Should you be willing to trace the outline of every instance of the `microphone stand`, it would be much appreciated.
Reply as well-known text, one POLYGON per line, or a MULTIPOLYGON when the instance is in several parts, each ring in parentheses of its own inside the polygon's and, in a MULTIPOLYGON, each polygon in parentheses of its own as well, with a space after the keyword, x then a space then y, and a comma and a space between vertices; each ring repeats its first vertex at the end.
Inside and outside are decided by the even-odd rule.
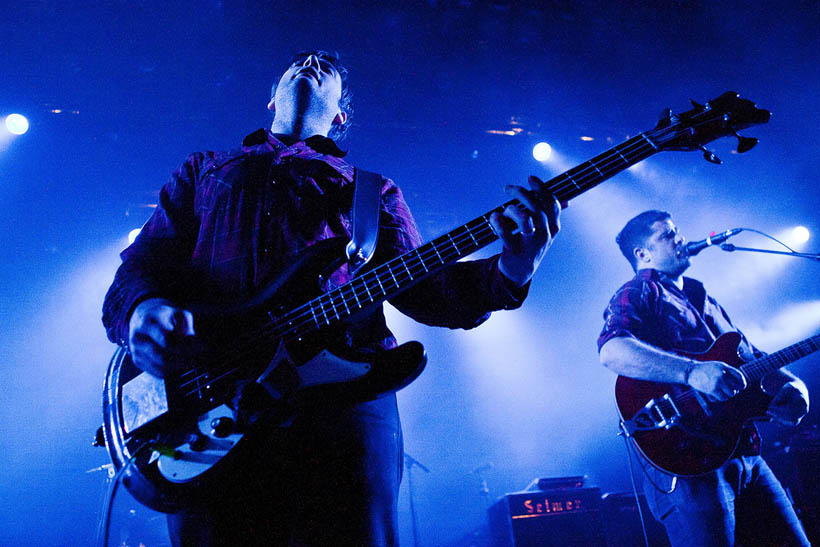
POLYGON ((490 492, 486 478, 483 474, 494 467, 492 463, 487 463, 476 468, 469 473, 469 475, 474 475, 480 482, 479 492, 484 501, 485 509, 489 509, 490 505, 490 492))
POLYGON ((734 244, 724 243, 720 245, 721 249, 728 252, 741 251, 757 252, 762 253, 776 254, 796 257, 813 259, 819 261, 820 261, 820 254, 801 253, 793 251, 782 251, 763 249, 745 247, 735 246, 734 244))
POLYGON ((413 535, 413 546, 418 547, 417 517, 414 502, 412 473, 413 467, 418 467, 428 474, 430 470, 406 452, 404 452, 404 459, 408 474, 408 483, 409 501, 411 514, 413 535))

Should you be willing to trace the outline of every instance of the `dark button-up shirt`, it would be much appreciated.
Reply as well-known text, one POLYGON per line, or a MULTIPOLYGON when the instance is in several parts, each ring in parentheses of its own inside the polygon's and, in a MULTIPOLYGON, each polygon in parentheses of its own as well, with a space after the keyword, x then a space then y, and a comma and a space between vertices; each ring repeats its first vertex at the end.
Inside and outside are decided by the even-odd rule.
MULTIPOLYGON (((669 277, 655 269, 641 269, 633 278, 618 289, 611 299, 604 313, 604 325, 598 339, 598 350, 610 339, 621 336, 631 336, 658 348, 671 352, 700 353, 706 352, 721 334, 729 332, 740 332, 733 324, 725 310, 706 291, 701 282, 684 276, 683 288, 679 289, 669 277)), ((754 426, 746 426, 736 453, 745 454, 759 454, 759 437, 754 426)), ((741 333, 742 341, 738 350, 740 356, 745 362, 762 355, 741 333)))
MULTIPOLYGON (((705 290, 701 282, 684 276, 683 289, 679 289, 669 277, 654 269, 638 270, 636 276, 619 288, 611 299, 604 313, 604 326, 597 341, 599 350, 609 339, 620 336, 631 336, 662 349, 675 352, 700 353, 707 351, 714 341, 723 333, 738 331, 723 308, 705 290)), ((741 347, 741 356, 746 360, 754 359, 756 351, 744 338, 741 347)))
MULTIPOLYGON (((290 144, 262 129, 246 137, 241 148, 228 152, 207 152, 191 154, 161 190, 158 206, 133 244, 121 253, 122 262, 103 304, 103 322, 110 340, 124 345, 127 340, 130 314, 139 301, 158 295, 184 305, 197 299, 205 289, 210 297, 217 296, 241 301, 257 292, 265 282, 290 263, 295 254, 319 241, 336 236, 350 238, 354 168, 342 159, 343 154, 330 139, 318 136, 290 144)), ((424 323, 455 328, 472 328, 487 319, 490 311, 519 307, 528 289, 512 287, 499 271, 495 258, 453 263, 390 301, 403 312, 424 323)), ((385 177, 382 184, 379 240, 374 264, 397 256, 420 246, 422 240, 399 188, 385 177)), ((396 344, 379 311, 354 329, 353 344, 378 348, 392 347, 396 344)), ((345 264, 326 279, 322 288, 327 291, 348 281, 351 276, 345 264)))

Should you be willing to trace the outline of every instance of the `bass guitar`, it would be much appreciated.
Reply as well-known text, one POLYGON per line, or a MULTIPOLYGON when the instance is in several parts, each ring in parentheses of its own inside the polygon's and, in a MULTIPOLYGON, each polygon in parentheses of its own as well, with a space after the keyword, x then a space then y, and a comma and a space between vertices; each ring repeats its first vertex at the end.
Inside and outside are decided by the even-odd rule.
POLYGON ((704 354, 683 354, 700 361, 721 361, 739 369, 748 381, 747 388, 726 401, 709 401, 699 392, 682 384, 661 383, 618 376, 615 387, 616 401, 625 432, 645 458, 660 470, 679 476, 696 476, 716 470, 730 458, 738 444, 744 424, 756 418, 764 418, 772 397, 762 389, 760 381, 764 376, 820 349, 820 334, 803 340, 779 351, 749 362, 743 362, 737 353, 742 338, 737 332, 722 334, 704 354))
MULTIPOLYGON (((343 398, 365 401, 404 387, 417 377, 425 365, 425 349, 416 341, 375 356, 352 354, 325 342, 328 333, 345 321, 353 320, 447 264, 452 263, 497 240, 489 222, 491 213, 519 203, 515 199, 415 249, 365 271, 343 286, 318 295, 317 279, 343 264, 346 241, 326 240, 307 249, 258 295, 228 313, 223 309, 204 309, 194 315, 207 317, 215 337, 185 372, 172 378, 160 379, 136 369, 126 349, 117 349, 108 367, 103 394, 104 441, 114 465, 121 473, 123 483, 138 501, 158 511, 172 512, 192 504, 202 492, 218 486, 218 479, 230 470, 235 458, 252 443, 255 429, 251 422, 286 425, 296 408, 343 398), (239 385, 255 387, 257 411, 250 420, 237 420, 234 402, 239 385)), ((713 100, 676 116, 669 111, 654 128, 633 137, 547 182, 546 190, 562 201, 570 200, 629 167, 663 150, 702 150, 704 144, 747 127, 768 122, 770 114, 730 91, 713 100)), ((748 150, 757 140, 740 136, 739 152, 748 150)))

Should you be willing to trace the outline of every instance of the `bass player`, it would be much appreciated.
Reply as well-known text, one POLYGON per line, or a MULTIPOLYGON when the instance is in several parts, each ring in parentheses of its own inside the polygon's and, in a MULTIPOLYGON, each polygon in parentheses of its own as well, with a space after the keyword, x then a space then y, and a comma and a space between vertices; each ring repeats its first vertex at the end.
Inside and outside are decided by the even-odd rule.
MULTIPOLYGON (((350 124, 350 97, 346 71, 336 56, 321 50, 296 54, 273 89, 268 107, 274 114, 272 128, 251 133, 236 151, 192 154, 161 190, 159 205, 134 243, 122 253, 122 263, 104 301, 103 321, 110 339, 128 349, 135 366, 158 377, 177 375, 199 343, 200 324, 188 306, 200 297, 218 295, 223 300, 243 301, 264 286, 265 281, 288 267, 291 256, 332 237, 350 238, 354 172, 335 142, 350 124)), ((395 394, 391 393, 375 400, 316 408, 298 414, 290 424, 260 438, 258 448, 227 474, 223 486, 203 493, 197 505, 168 516, 171 538, 175 545, 393 545, 397 543, 397 501, 402 468, 402 440, 395 394)), ((486 320, 492 310, 519 308, 527 293, 531 277, 559 230, 559 206, 532 176, 529 189, 513 185, 507 189, 521 204, 493 213, 488 222, 504 244, 500 254, 487 259, 453 263, 391 300, 391 304, 420 322, 454 328, 473 328, 486 320)), ((390 179, 381 178, 380 231, 374 264, 395 258, 421 245, 421 238, 400 190, 390 179)), ((379 305, 335 333, 334 340, 360 353, 377 352, 397 346, 379 305)), ((341 286, 353 277, 346 265, 321 279, 323 292, 341 286)))

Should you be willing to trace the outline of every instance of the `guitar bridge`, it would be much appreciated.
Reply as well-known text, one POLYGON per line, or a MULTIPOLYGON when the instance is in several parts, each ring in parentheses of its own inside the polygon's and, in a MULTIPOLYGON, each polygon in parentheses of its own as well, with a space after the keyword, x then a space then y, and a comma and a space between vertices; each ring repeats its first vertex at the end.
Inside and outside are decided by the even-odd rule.
POLYGON ((682 417, 680 412, 669 394, 665 394, 659 399, 652 399, 629 420, 621 420, 621 427, 627 436, 631 436, 638 431, 646 431, 662 429, 669 429, 677 424, 682 417))

